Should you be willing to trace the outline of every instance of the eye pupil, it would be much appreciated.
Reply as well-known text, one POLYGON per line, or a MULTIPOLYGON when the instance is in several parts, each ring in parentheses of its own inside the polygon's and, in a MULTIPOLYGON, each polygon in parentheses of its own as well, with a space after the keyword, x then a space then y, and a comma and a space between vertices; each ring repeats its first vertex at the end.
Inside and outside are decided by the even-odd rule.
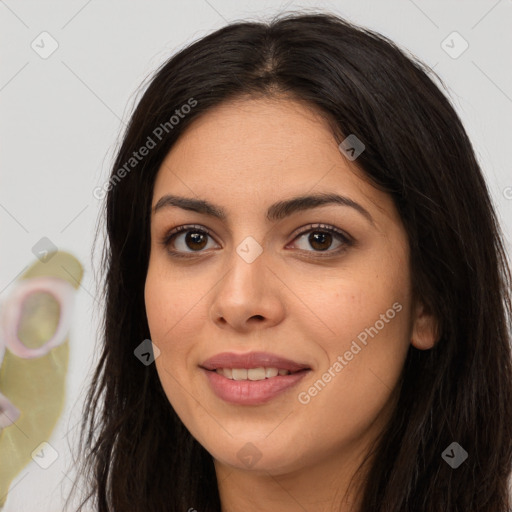
POLYGON ((312 232, 309 237, 309 242, 312 247, 321 251, 327 250, 330 246, 332 242, 332 236, 330 233, 322 232, 312 232), (325 245, 327 239, 328 243, 325 245), (320 244, 320 247, 317 245, 320 244))

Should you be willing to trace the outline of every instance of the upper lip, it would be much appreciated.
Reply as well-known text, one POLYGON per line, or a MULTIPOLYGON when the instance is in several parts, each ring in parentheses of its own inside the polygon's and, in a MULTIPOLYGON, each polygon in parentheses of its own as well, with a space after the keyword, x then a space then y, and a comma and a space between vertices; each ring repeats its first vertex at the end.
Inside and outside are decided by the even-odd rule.
POLYGON ((253 352, 242 354, 224 352, 216 355, 204 361, 200 366, 208 370, 215 370, 219 368, 224 368, 249 369, 261 367, 284 369, 293 372, 311 368, 306 364, 302 364, 273 354, 264 352, 253 352))

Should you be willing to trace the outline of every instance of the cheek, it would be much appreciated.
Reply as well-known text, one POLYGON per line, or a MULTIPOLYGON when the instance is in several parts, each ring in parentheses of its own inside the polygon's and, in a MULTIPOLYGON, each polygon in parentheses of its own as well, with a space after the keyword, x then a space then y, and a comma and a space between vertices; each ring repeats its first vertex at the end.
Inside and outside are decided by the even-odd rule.
POLYGON ((159 348, 160 354, 155 361, 156 369, 163 388, 171 405, 177 410, 183 410, 186 406, 186 402, 183 398, 183 389, 187 387, 186 382, 186 365, 187 355, 190 349, 183 341, 187 339, 184 330, 189 316, 193 312, 188 304, 186 288, 180 289, 179 280, 171 280, 170 277, 159 271, 158 266, 150 264, 145 285, 145 296, 146 312, 151 339, 154 344, 159 348))
POLYGON ((407 266, 397 256, 394 263, 386 258, 372 257, 349 262, 345 267, 325 275, 315 275, 315 282, 301 282, 302 289, 296 288, 298 295, 304 297, 304 303, 310 308, 308 317, 316 327, 321 321, 324 340, 329 340, 329 345, 337 349, 343 349, 343 344, 357 337, 361 333, 362 342, 368 329, 375 334, 377 329, 380 339, 399 342, 403 338, 408 336, 411 294, 407 266))
POLYGON ((397 256, 393 258, 379 258, 366 259, 350 267, 350 272, 341 272, 338 277, 323 280, 322 292, 316 292, 309 296, 311 308, 322 321, 323 326, 321 330, 324 334, 319 336, 318 323, 303 326, 325 355, 319 370, 320 377, 306 393, 317 401, 317 405, 354 411, 341 422, 360 421, 365 422, 379 411, 387 402, 399 379, 410 343, 411 326, 410 317, 410 305, 411 297, 407 262, 397 256))
MULTIPOLYGON (((147 277, 145 287, 145 298, 146 312, 150 335, 152 342, 160 349, 160 355, 156 360, 157 368, 163 378, 166 374, 161 372, 162 366, 167 367, 167 361, 172 360, 177 361, 176 356, 183 348, 175 341, 179 338, 176 335, 179 328, 178 319, 184 317, 183 304, 184 301, 180 302, 176 298, 181 295, 176 293, 176 287, 170 284, 159 274, 150 268, 147 277)), ((175 367, 172 372, 176 371, 175 367)))
POLYGON ((169 303, 171 295, 166 292, 166 287, 163 282, 156 277, 150 270, 149 270, 145 285, 145 302, 147 318, 152 340, 160 347, 163 336, 168 328, 169 318, 168 312, 174 309, 174 304, 169 303))
POLYGON ((197 309, 193 309, 194 304, 197 300, 188 281, 169 271, 169 265, 165 263, 164 258, 151 256, 145 286, 145 302, 147 319, 153 342, 158 343, 160 350, 167 350, 171 339, 188 323, 183 320, 192 317, 197 309))
POLYGON ((334 439, 339 439, 342 432, 345 442, 354 441, 365 434, 375 421, 384 421, 387 413, 392 409, 392 396, 399 380, 409 345, 407 340, 409 327, 404 306, 399 312, 397 303, 394 310, 392 304, 384 303, 382 308, 376 308, 369 311, 356 310, 352 312, 348 310, 349 299, 344 314, 339 314, 333 328, 338 335, 323 338, 323 350, 326 354, 325 363, 321 365, 313 379, 297 391, 303 393, 297 397, 308 419, 309 427, 314 431, 323 432, 323 442, 327 445, 334 439), (381 311, 385 316, 386 322, 380 319, 381 311))
POLYGON ((156 360, 157 369, 166 392, 174 394, 173 389, 184 385, 193 360, 192 354, 197 340, 205 337, 203 331, 206 325, 204 302, 205 289, 197 285, 193 285, 186 273, 173 271, 167 262, 155 257, 150 263, 145 285, 145 298, 146 312, 151 339, 160 351, 160 355, 156 360))

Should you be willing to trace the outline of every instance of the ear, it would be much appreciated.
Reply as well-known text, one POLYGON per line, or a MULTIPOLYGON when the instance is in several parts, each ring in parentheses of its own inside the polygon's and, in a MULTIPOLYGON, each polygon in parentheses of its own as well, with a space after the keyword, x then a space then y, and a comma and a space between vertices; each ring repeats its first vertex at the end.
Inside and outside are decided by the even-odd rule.
POLYGON ((438 322, 430 310, 420 301, 416 301, 411 338, 411 344, 416 348, 420 350, 427 350, 432 348, 438 342, 438 322))

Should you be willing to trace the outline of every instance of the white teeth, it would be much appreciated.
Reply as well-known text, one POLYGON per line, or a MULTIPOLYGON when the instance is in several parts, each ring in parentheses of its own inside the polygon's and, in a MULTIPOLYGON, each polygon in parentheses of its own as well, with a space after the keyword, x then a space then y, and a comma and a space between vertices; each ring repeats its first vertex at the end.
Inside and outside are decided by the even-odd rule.
POLYGON ((264 367, 261 367, 257 368, 249 369, 247 372, 248 379, 254 381, 259 380, 263 380, 266 378, 265 369, 264 367))
POLYGON ((266 368, 265 371, 265 377, 268 378, 274 377, 278 375, 278 369, 276 368, 266 368))
POLYGON ((248 370, 246 369, 232 369, 232 376, 233 380, 247 380, 248 372, 248 370))
POLYGON ((261 367, 248 369, 217 368, 216 373, 232 380, 249 380, 254 381, 263 380, 266 378, 271 378, 280 375, 288 375, 292 373, 287 370, 269 367, 270 368, 261 367))

